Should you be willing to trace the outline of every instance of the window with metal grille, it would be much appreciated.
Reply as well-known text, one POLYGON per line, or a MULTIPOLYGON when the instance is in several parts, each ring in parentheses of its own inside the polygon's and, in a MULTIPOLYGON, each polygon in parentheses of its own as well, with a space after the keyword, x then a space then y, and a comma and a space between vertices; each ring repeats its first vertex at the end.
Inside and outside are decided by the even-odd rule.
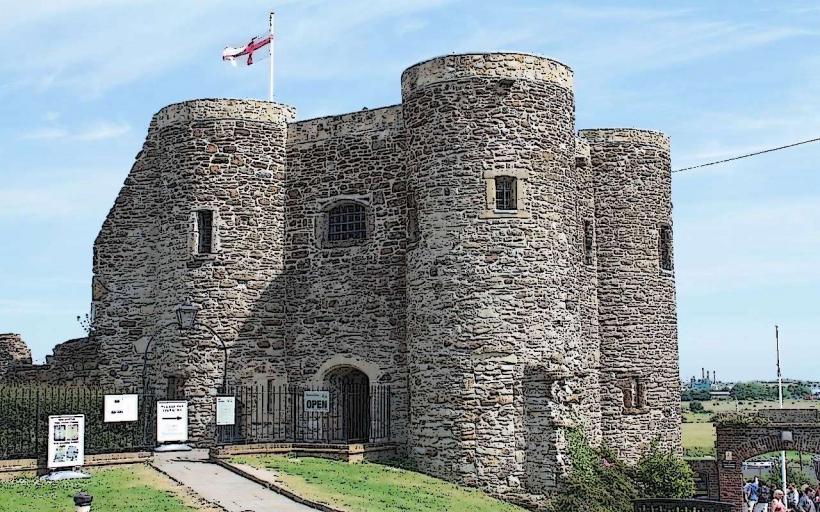
POLYGON ((197 251, 200 254, 209 254, 213 252, 213 210, 200 210, 195 213, 197 213, 197 232, 198 236, 197 251))
POLYGON ((662 270, 670 271, 673 269, 672 252, 672 233, 671 226, 665 224, 660 226, 659 235, 659 262, 662 270))
POLYGON ((496 194, 496 209, 499 210, 512 211, 517 210, 516 191, 517 193, 517 182, 516 178, 509 176, 499 176, 495 178, 496 194))
POLYGON ((584 260, 587 265, 591 265, 593 262, 593 236, 592 221, 588 220, 584 220, 584 229, 583 233, 584 239, 584 260))
POLYGON ((328 217, 328 228, 327 235, 329 241, 338 241, 364 239, 367 237, 366 217, 366 211, 364 206, 354 203, 345 203, 330 210, 328 217))

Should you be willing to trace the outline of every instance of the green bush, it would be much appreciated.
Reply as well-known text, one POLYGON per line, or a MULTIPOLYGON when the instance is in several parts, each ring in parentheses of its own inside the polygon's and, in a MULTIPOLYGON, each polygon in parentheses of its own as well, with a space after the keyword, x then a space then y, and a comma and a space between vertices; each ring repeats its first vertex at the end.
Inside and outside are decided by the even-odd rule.
POLYGON ((640 490, 642 496, 648 498, 674 498, 678 499, 691 498, 694 494, 695 490, 693 473, 688 464, 671 451, 661 450, 657 441, 653 441, 648 449, 641 457, 635 467, 635 481, 640 490))
POLYGON ((703 403, 699 401, 693 401, 689 403, 689 408, 691 412, 696 413, 701 413, 705 412, 705 409, 703 403))
POLYGON ((688 498, 694 494, 694 483, 692 471, 687 464, 673 453, 660 450, 657 443, 652 443, 649 450, 643 455, 636 466, 628 466, 618 459, 614 452, 605 446, 599 449, 591 448, 580 431, 570 431, 567 436, 570 456, 573 463, 572 472, 562 481, 560 494, 554 497, 548 505, 548 510, 556 512, 576 511, 593 512, 632 512, 632 500, 639 498, 688 498))

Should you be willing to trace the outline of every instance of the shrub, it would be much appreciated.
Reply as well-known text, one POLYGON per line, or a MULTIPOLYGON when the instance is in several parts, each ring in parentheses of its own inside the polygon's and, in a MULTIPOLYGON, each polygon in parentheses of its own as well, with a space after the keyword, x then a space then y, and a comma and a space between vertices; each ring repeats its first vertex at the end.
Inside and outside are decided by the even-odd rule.
POLYGON ((635 468, 635 481, 643 497, 650 498, 675 498, 679 499, 690 498, 694 495, 695 489, 693 472, 687 463, 678 457, 671 451, 661 450, 657 441, 653 441, 648 449, 640 458, 635 468))
POLYGON ((689 408, 691 412, 696 413, 701 413, 705 412, 705 409, 702 402, 698 401, 693 401, 689 403, 689 408))

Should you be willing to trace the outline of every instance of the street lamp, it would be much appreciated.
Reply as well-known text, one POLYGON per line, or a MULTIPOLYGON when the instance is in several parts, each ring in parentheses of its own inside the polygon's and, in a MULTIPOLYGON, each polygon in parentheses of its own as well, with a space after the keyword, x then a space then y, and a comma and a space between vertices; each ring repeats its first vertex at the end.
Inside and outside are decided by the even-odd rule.
POLYGON ((200 307, 192 304, 190 296, 186 298, 183 303, 176 308, 176 315, 180 330, 188 330, 192 329, 196 321, 196 317, 200 307))

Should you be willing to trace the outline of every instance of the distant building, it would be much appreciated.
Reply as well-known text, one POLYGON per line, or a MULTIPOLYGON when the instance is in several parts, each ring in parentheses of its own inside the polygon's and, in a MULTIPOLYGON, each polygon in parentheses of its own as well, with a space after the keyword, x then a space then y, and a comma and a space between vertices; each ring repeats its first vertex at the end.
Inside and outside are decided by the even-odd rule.
POLYGON ((693 391, 711 391, 713 387, 716 382, 715 371, 710 372, 702 368, 702 377, 698 380, 694 376, 690 378, 689 389, 693 391))

